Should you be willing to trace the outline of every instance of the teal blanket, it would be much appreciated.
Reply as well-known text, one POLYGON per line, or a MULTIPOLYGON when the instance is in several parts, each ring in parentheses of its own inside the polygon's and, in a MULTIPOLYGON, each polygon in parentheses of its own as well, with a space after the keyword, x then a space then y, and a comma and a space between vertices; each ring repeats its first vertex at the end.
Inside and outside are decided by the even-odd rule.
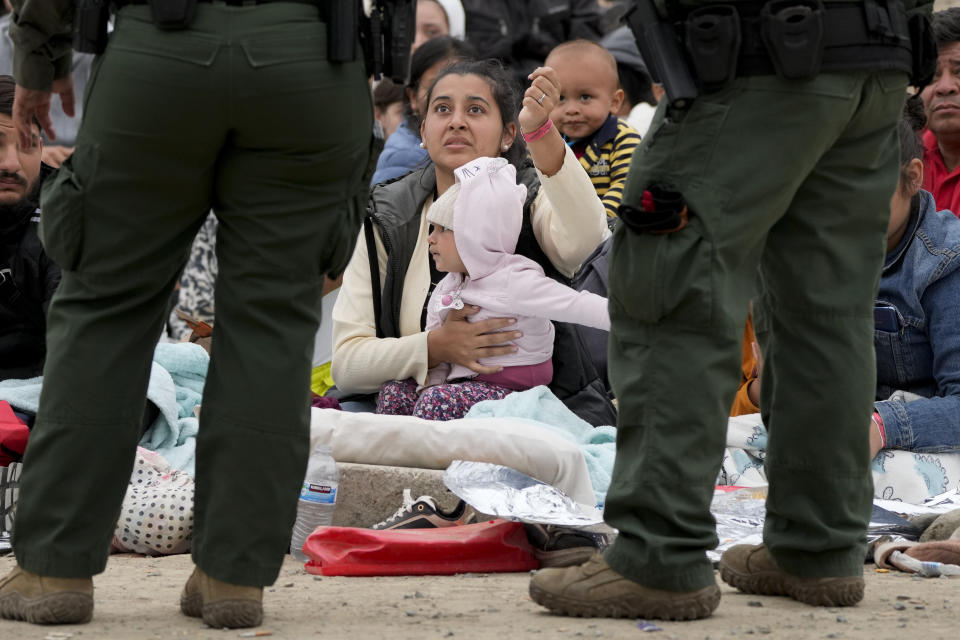
POLYGON ((616 429, 612 426, 594 427, 574 414, 544 385, 526 391, 512 393, 500 400, 488 400, 477 403, 466 414, 466 418, 505 417, 525 419, 556 432, 580 446, 586 462, 598 505, 602 505, 610 483, 615 453, 616 429))
MULTIPOLYGON (((159 408, 160 414, 142 438, 140 445, 161 454, 174 469, 194 475, 196 439, 199 424, 194 408, 200 404, 209 361, 208 353, 200 346, 190 343, 160 343, 155 349, 147 394, 147 398, 159 408)), ((37 411, 42 383, 42 377, 21 380, 8 380, 0 382, 0 400, 5 400, 13 407, 33 413, 37 411)))

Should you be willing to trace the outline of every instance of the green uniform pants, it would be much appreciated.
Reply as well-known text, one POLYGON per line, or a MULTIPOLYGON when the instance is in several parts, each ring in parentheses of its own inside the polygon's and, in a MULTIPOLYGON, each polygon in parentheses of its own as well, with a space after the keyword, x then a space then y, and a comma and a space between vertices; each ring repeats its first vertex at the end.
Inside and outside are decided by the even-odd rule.
POLYGON ((191 29, 166 32, 154 28, 145 5, 123 8, 106 51, 97 62, 75 153, 43 192, 41 232, 49 255, 64 269, 63 280, 49 310, 47 359, 39 412, 25 459, 14 544, 18 564, 28 571, 49 576, 82 577, 102 572, 133 464, 154 346, 161 332, 165 311, 196 232, 212 207, 218 217, 216 323, 197 439, 193 555, 196 565, 216 579, 242 585, 265 585, 274 582, 287 549, 308 454, 309 374, 324 274, 344 267, 355 240, 366 195, 373 109, 362 62, 334 65, 326 62, 326 32, 315 7, 287 2, 238 8, 201 3, 191 29))
POLYGON ((635 234, 621 226, 616 231, 610 262, 610 377, 619 402, 617 454, 604 517, 621 533, 605 555, 612 568, 647 587, 678 591, 697 590, 715 581, 705 551, 718 544, 709 507, 724 448, 727 420, 737 384, 744 322, 753 295, 756 330, 765 360, 761 399, 769 435, 766 468, 769 484, 764 540, 778 566, 791 574, 810 577, 860 575, 872 498, 867 432, 875 385, 872 306, 882 264, 890 202, 899 170, 896 126, 905 98, 905 73, 826 73, 808 82, 789 82, 774 76, 742 77, 726 90, 701 96, 681 118, 668 119, 662 106, 632 163, 624 201, 639 204, 646 185, 665 181, 680 190, 694 215, 685 229, 666 235, 635 234))

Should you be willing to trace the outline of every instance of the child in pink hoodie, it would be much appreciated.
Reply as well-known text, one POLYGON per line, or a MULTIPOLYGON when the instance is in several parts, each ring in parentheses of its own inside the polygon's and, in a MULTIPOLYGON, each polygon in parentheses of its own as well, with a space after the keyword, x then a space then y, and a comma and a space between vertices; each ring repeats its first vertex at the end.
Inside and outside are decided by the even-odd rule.
POLYGON ((387 382, 380 390, 377 413, 409 415, 436 420, 462 418, 473 405, 482 400, 502 398, 512 392, 550 383, 553 377, 552 361, 554 330, 551 320, 570 322, 607 330, 610 325, 606 299, 595 294, 575 290, 546 276, 540 264, 514 253, 521 228, 526 188, 516 183, 516 169, 503 158, 480 157, 455 170, 456 183, 433 203, 426 215, 433 227, 428 240, 437 269, 449 273, 437 284, 427 306, 426 331, 440 327, 451 309, 461 309, 466 305, 477 305, 481 310, 467 319, 472 322, 494 317, 515 317, 517 322, 508 329, 523 333, 514 343, 518 350, 511 354, 483 359, 480 364, 504 367, 499 373, 480 375, 463 366, 445 363, 431 369, 422 385, 412 380, 387 382))

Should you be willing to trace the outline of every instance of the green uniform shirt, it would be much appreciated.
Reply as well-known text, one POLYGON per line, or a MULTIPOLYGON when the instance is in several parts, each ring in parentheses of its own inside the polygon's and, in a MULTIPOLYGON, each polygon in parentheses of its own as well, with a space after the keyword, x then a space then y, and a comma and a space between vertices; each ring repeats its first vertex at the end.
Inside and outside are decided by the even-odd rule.
POLYGON ((13 12, 10 33, 15 46, 13 65, 13 73, 18 85, 28 89, 49 90, 54 79, 68 75, 71 70, 72 48, 72 27, 74 12, 74 0, 12 0, 13 12))

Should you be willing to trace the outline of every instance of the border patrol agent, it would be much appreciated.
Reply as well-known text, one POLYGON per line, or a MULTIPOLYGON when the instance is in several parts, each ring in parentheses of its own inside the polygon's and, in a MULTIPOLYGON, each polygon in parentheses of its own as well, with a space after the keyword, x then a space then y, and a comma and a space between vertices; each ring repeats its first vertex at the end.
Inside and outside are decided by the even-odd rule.
POLYGON ((531 597, 549 609, 568 615, 686 619, 708 617, 719 604, 720 592, 706 551, 718 542, 709 508, 725 442, 727 418, 736 389, 742 331, 750 299, 755 297, 756 330, 765 358, 761 405, 769 434, 766 465, 769 487, 763 545, 733 547, 721 557, 721 579, 747 593, 785 596, 819 607, 853 605, 862 598, 865 536, 872 505, 868 434, 875 382, 872 309, 882 264, 890 201, 898 177, 897 123, 905 100, 909 74, 917 85, 931 74, 930 2, 909 0, 717 2, 662 2, 657 10, 646 0, 630 20, 642 49, 654 47, 666 63, 656 70, 668 93, 631 164, 610 260, 610 379, 620 403, 616 459, 604 517, 620 534, 607 550, 581 566, 540 571, 531 579, 531 597))
MULTIPOLYGON (((184 588, 180 609, 214 627, 253 627, 262 621, 262 587, 274 582, 287 549, 308 454, 310 365, 324 275, 340 273, 351 254, 366 200, 372 127, 372 105, 363 58, 334 63, 327 59, 338 30, 329 27, 331 0, 122 0, 104 53, 97 58, 75 152, 44 191, 41 233, 48 254, 63 268, 63 280, 48 313, 48 350, 40 408, 25 459, 14 539, 18 567, 0 583, 0 616, 37 623, 88 622, 93 608, 91 576, 104 570, 111 538, 132 469, 153 350, 162 329, 164 311, 195 235, 211 207, 219 218, 217 318, 197 440, 193 548, 196 569, 184 588)), ((45 91, 69 70, 71 22, 87 18, 83 6, 107 3, 64 0, 14 0, 15 76, 21 89, 45 91)), ((351 51, 359 51, 357 29, 347 34, 351 51)))

